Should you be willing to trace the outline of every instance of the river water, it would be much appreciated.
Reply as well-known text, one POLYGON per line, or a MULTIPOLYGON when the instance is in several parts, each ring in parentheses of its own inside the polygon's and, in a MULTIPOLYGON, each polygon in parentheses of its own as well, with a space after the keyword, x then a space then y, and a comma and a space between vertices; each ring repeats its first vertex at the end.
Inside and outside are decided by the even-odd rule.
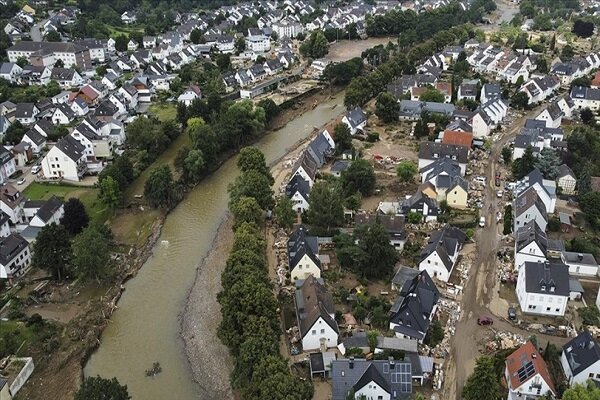
MULTIPOLYGON (((102 334, 100 347, 91 357, 84 370, 85 376, 117 377, 121 384, 126 384, 133 400, 202 399, 197 383, 193 381, 179 332, 180 328, 179 315, 184 307, 187 293, 192 284, 200 261, 207 255, 218 228, 227 210, 227 187, 239 173, 232 158, 210 177, 200 184, 168 215, 153 253, 134 279, 129 281, 108 326, 102 334), (145 377, 145 371, 158 361, 163 371, 153 378, 145 377)), ((321 126, 339 115, 343 110, 343 91, 334 97, 290 122, 283 128, 264 137, 256 146, 265 153, 267 164, 282 157, 293 144, 309 135, 315 126, 321 126)), ((215 363, 219 360, 206 360, 207 363, 215 363)))

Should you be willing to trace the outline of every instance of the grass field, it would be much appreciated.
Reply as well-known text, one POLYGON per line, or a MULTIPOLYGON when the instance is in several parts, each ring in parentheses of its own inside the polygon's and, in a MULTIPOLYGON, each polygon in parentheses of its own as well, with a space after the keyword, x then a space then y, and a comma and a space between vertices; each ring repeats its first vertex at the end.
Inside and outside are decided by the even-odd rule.
POLYGON ((177 113, 177 109, 175 104, 169 103, 153 103, 149 108, 149 112, 157 117, 160 121, 175 120, 177 113))
POLYGON ((100 223, 104 223, 112 215, 112 211, 103 204, 97 199, 99 189, 55 184, 43 184, 34 182, 24 191, 24 195, 28 198, 34 200, 44 200, 48 199, 54 195, 66 201, 70 198, 78 198, 84 205, 92 221, 100 223))

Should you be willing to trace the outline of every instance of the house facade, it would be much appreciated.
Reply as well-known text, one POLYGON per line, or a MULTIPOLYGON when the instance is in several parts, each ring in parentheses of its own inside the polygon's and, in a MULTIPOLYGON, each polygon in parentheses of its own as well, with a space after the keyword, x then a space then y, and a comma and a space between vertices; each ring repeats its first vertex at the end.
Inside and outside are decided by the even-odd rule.
POLYGON ((561 263, 547 263, 525 262, 518 275, 516 291, 518 299, 522 312, 530 314, 535 314, 549 316, 563 316, 565 312, 570 293, 569 288, 569 275, 568 266, 561 263))

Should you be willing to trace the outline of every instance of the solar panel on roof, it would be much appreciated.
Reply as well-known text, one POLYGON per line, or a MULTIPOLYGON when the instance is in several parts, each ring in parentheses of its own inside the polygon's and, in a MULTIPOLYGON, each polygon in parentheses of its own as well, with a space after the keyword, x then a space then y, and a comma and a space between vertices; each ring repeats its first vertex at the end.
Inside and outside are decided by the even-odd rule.
POLYGON ((531 361, 527 361, 517 372, 518 378, 520 383, 524 383, 525 382, 531 377, 536 374, 535 373, 535 368, 532 362, 531 361))

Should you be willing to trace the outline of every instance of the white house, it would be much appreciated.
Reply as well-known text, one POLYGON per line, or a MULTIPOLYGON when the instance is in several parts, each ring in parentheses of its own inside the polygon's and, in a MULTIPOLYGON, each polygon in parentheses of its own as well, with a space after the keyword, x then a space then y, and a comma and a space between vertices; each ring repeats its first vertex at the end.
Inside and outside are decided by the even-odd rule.
POLYGON ((248 35, 245 40, 246 48, 257 53, 260 52, 260 53, 268 51, 271 49, 271 40, 269 36, 265 35, 257 28, 248 28, 248 35))
POLYGON ((522 312, 532 314, 551 316, 563 316, 565 312, 570 293, 569 286, 569 269, 565 264, 559 263, 548 263, 526 262, 521 269, 518 275, 516 291, 518 299, 522 312))
POLYGON ((29 248, 29 243, 19 234, 13 233, 6 237, 0 238, 0 279, 10 279, 22 276, 27 270, 31 261, 31 252, 29 248))
POLYGON ((130 51, 135 51, 138 49, 139 45, 137 42, 132 39, 131 38, 127 44, 127 50, 130 51))
POLYGON ((0 210, 9 217, 11 225, 21 224, 25 221, 23 208, 26 200, 16 188, 10 184, 4 184, 0 189, 0 210))
POLYGON ((16 171, 16 165, 15 160, 13 154, 9 151, 3 146, 0 146, 0 185, 8 181, 9 177, 13 175, 16 171))
POLYGON ((585 276, 589 276, 594 277, 598 275, 598 265, 593 254, 587 253, 574 252, 562 251, 562 259, 563 263, 569 267, 569 275, 585 276))
POLYGON ((505 379, 507 383, 509 392, 507 400, 536 399, 549 393, 554 397, 557 393, 547 366, 543 358, 531 341, 529 341, 507 357, 505 363, 505 379))
POLYGON ((31 103, 17 103, 14 115, 15 119, 24 125, 29 125, 35 123, 36 117, 40 111, 35 104, 31 103))
POLYGON ((430 237, 425 248, 421 251, 419 266, 419 271, 426 271, 431 277, 447 283, 456 263, 461 249, 466 239, 466 235, 460 229, 446 225, 443 229, 433 232, 430 237))
POLYGON ((525 262, 547 262, 548 240, 545 232, 541 230, 534 220, 531 220, 517 230, 515 234, 515 267, 518 272, 525 262))
POLYGON ((40 228, 52 224, 60 224, 60 220, 64 214, 64 206, 63 201, 56 197, 57 196, 53 196, 45 202, 36 212, 29 222, 29 226, 40 228))
POLYGON ((11 83, 16 83, 23 70, 20 66, 15 63, 0 63, 0 78, 4 79, 11 83))
POLYGON ((597 342, 587 330, 583 330, 578 336, 572 339, 564 345, 560 360, 564 373, 569 385, 581 384, 585 385, 588 379, 600 380, 600 348, 597 342))
POLYGON ((533 220, 543 232, 545 232, 548 220, 546 209, 541 199, 538 195, 534 188, 529 188, 518 195, 514 201, 513 209, 514 211, 514 232, 516 232, 528 222, 533 220))
POLYGON ((565 164, 561 164, 559 168, 559 172, 557 176, 557 186, 563 194, 569 195, 573 195, 575 192, 576 184, 577 182, 576 177, 572 170, 565 164))
POLYGON ((308 181, 310 186, 314 185, 317 169, 317 165, 313 158, 305 151, 300 157, 292 169, 291 179, 296 175, 301 176, 304 180, 308 181))
POLYGON ((178 98, 178 103, 182 103, 186 106, 190 106, 194 100, 202 98, 201 97, 201 91, 199 87, 195 85, 190 85, 178 98))
POLYGON ((58 141, 55 146, 53 146, 42 160, 42 168, 43 174, 46 179, 63 179, 73 181, 79 181, 87 171, 85 148, 76 140, 70 136, 66 136, 58 141))
POLYGON ((63 103, 64 104, 58 104, 52 114, 51 118, 52 122, 56 125, 66 125, 71 123, 77 116, 75 112, 68 105, 63 103))
POLYGON ((76 98, 71 104, 71 108, 76 115, 79 116, 84 116, 88 114, 89 112, 89 107, 87 103, 82 99, 80 98, 76 98))
POLYGON ((353 135, 360 131, 364 129, 367 123, 367 116, 365 112, 360 107, 356 107, 356 108, 352 110, 347 112, 345 116, 342 119, 342 123, 346 124, 350 129, 351 134, 353 135))
POLYGON ((300 280, 308 278, 310 276, 317 278, 321 278, 321 263, 318 256, 318 247, 315 249, 314 243, 310 242, 311 236, 305 240, 298 240, 293 247, 290 247, 288 242, 289 266, 289 270, 292 281, 300 280))
POLYGON ((477 138, 484 138, 490 135, 491 132, 494 127, 494 124, 492 120, 488 115, 488 114, 481 110, 475 112, 469 121, 472 127, 473 136, 477 138))
POLYGON ((537 120, 545 121, 546 127, 551 128, 559 128, 561 124, 562 120, 562 111, 559 106, 555 103, 551 103, 540 112, 535 118, 537 120))
POLYGON ((297 212, 304 212, 308 210, 309 206, 308 200, 310 189, 310 183, 301 176, 297 174, 292 177, 289 182, 286 186, 286 196, 292 200, 293 204, 293 209, 297 212))
POLYGON ((326 291, 324 284, 320 283, 316 277, 309 276, 296 291, 295 296, 296 311, 298 323, 302 340, 303 351, 316 350, 336 347, 338 343, 339 329, 335 317, 335 310, 332 295, 326 291))
POLYGON ((536 191, 542 202, 547 213, 554 213, 555 209, 557 196, 556 195, 556 182, 551 180, 543 179, 543 176, 538 168, 536 168, 520 181, 517 182, 517 186, 513 191, 516 197, 526 190, 532 188, 536 191))
POLYGON ((600 108, 600 89, 596 89, 584 87, 579 87, 577 86, 572 88, 570 96, 574 103, 574 107, 578 109, 588 108, 594 111, 598 111, 600 108))

